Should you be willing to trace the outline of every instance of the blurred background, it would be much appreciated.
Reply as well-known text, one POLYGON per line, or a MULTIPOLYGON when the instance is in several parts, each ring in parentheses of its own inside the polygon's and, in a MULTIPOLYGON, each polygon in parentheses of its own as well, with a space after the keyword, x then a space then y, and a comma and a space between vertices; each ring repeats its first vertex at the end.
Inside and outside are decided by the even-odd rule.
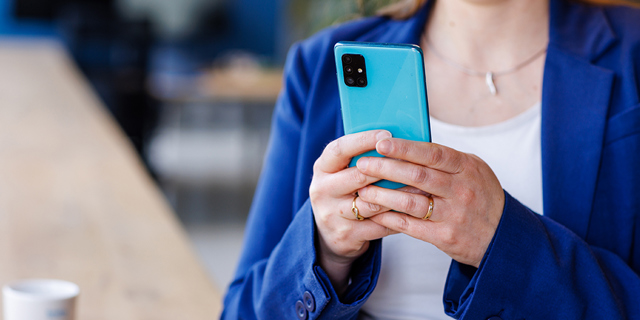
POLYGON ((0 0, 0 36, 16 38, 52 38, 61 42, 126 135, 184 226, 210 275, 223 292, 231 280, 241 246, 243 228, 257 181, 268 139, 271 113, 281 85, 283 65, 289 45, 324 27, 360 16, 373 14, 376 9, 392 1, 385 0, 50 0, 0 0))

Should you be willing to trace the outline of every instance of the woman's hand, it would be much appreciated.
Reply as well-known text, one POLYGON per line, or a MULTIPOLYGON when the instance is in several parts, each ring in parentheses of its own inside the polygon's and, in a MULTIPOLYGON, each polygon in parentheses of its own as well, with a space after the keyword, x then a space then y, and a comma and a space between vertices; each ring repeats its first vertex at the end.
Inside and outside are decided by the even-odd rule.
MULTIPOLYGON (((310 199, 318 231, 318 254, 319 264, 327 273, 336 291, 340 295, 345 291, 348 285, 349 275, 352 263, 368 249, 370 240, 378 239, 388 235, 390 231, 385 227, 369 220, 359 221, 351 210, 356 191, 380 179, 363 174, 355 167, 347 168, 352 157, 374 149, 378 141, 392 136, 388 131, 377 130, 358 133, 344 136, 330 143, 325 149, 314 165, 314 173, 310 188, 310 199)), ((385 207, 366 203, 357 198, 356 205, 361 215, 372 216, 378 213, 388 211, 385 207)))
POLYGON ((493 172, 487 164, 475 155, 463 153, 437 144, 396 139, 386 139, 378 142, 376 146, 377 151, 388 158, 360 158, 356 166, 362 174, 407 184, 432 195, 434 203, 433 213, 427 221, 422 219, 428 211, 429 200, 427 195, 386 189, 374 186, 369 186, 359 190, 359 198, 369 203, 396 210, 370 216, 372 221, 397 232, 401 232, 433 244, 458 262, 478 267, 492 239, 502 214, 505 199, 501 185, 493 172))

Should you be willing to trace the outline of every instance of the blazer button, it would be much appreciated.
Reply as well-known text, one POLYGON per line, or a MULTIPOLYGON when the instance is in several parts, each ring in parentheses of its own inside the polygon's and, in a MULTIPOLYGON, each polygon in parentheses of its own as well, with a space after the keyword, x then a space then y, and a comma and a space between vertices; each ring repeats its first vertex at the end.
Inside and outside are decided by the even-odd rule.
POLYGON ((497 316, 493 316, 487 319, 488 320, 501 320, 503 319, 497 316))
POLYGON ((304 305, 302 301, 298 300, 296 303, 296 314, 299 320, 306 320, 308 316, 308 314, 307 310, 304 305))
POLYGON ((308 291, 305 291, 303 295, 303 300, 305 308, 310 312, 314 312, 315 308, 315 300, 312 294, 308 291))

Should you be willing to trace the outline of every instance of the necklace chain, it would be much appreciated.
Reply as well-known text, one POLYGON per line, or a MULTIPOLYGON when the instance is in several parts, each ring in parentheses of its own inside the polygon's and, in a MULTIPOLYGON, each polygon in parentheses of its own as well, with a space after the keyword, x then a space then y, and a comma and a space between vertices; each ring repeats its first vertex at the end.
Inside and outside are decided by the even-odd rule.
POLYGON ((464 66, 447 58, 434 48, 430 41, 427 40, 426 32, 423 36, 423 41, 432 53, 441 60, 453 67, 468 75, 485 77, 486 83, 492 95, 497 95, 497 90, 494 79, 498 76, 509 74, 515 72, 534 61, 547 51, 547 45, 530 57, 524 61, 509 69, 497 72, 488 71, 484 72, 478 71, 464 66))

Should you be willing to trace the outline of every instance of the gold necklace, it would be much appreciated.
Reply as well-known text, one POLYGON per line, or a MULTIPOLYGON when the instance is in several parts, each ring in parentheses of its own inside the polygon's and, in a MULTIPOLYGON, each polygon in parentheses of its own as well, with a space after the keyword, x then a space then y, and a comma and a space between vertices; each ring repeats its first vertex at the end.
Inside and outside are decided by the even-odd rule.
POLYGON ((512 73, 531 63, 547 51, 547 43, 543 48, 521 63, 512 68, 497 72, 488 71, 484 72, 471 69, 446 58, 446 57, 438 52, 428 40, 425 33, 423 36, 423 41, 434 55, 451 66, 470 76, 480 76, 485 78, 486 85, 487 85, 491 94, 495 96, 498 92, 494 81, 495 77, 512 73))

